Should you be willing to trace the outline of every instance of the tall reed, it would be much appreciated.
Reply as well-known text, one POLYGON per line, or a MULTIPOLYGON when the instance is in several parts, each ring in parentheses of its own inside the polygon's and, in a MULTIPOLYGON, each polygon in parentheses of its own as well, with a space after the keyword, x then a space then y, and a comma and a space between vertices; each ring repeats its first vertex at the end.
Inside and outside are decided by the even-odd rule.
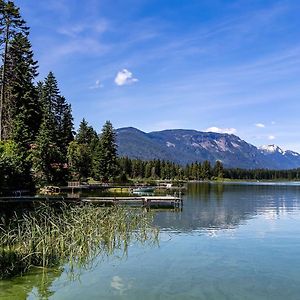
POLYGON ((0 225, 0 277, 7 277, 25 272, 32 266, 51 267, 67 263, 71 264, 69 268, 89 266, 98 255, 110 255, 120 250, 122 255, 126 254, 128 246, 131 242, 136 241, 143 243, 147 241, 151 243, 156 242, 158 233, 157 229, 151 226, 152 215, 141 210, 118 207, 103 208, 87 204, 82 205, 68 206, 63 203, 59 209, 46 205, 41 205, 32 211, 24 213, 21 218, 16 215, 7 225, 0 225))

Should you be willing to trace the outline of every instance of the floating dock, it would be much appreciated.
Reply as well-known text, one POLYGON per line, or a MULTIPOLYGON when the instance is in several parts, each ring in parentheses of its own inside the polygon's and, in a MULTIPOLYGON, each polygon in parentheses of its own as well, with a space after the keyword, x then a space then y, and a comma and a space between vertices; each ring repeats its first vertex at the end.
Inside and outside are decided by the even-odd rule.
POLYGON ((119 205, 139 207, 154 208, 183 208, 183 200, 181 197, 171 196, 143 196, 121 197, 83 197, 79 198, 75 197, 51 196, 21 196, 19 197, 0 197, 0 203, 8 203, 43 202, 47 202, 51 203, 58 202, 64 202, 68 203, 72 202, 79 203, 81 202, 86 203, 91 203, 104 206, 119 205))
POLYGON ((143 196, 139 197, 85 197, 80 200, 86 202, 98 204, 109 205, 109 204, 116 205, 141 206, 143 207, 158 208, 168 207, 173 208, 183 208, 183 202, 182 198, 178 197, 168 196, 143 196))

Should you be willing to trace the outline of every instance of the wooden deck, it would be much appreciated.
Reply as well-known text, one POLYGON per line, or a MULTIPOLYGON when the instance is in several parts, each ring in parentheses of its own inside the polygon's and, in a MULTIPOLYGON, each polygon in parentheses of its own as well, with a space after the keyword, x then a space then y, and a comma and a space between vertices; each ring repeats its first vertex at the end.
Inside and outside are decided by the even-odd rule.
POLYGON ((138 207, 157 208, 183 208, 183 201, 181 197, 165 196, 143 196, 121 197, 86 197, 78 198, 74 197, 52 196, 22 196, 20 197, 0 197, 0 203, 8 203, 42 202, 74 202, 81 203, 79 202, 98 204, 105 206, 116 205, 121 205, 138 207))
POLYGON ((182 198, 178 197, 166 196, 143 196, 139 197, 86 197, 81 199, 81 201, 86 202, 101 204, 108 205, 106 204, 123 205, 135 206, 150 207, 155 207, 160 208, 164 207, 181 208, 183 207, 183 202, 182 198))

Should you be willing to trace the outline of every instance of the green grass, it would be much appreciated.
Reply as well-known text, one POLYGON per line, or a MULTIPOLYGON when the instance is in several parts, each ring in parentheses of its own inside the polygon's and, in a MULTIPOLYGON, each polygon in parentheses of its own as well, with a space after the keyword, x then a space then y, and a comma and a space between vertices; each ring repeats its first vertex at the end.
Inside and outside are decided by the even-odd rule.
POLYGON ((43 267, 43 268, 57 266, 69 262, 71 271, 75 266, 83 267, 92 263, 95 258, 100 255, 108 255, 113 254, 116 250, 126 254, 128 245, 131 241, 146 242, 153 242, 157 241, 158 229, 151 227, 152 216, 142 211, 119 207, 103 208, 86 204, 72 207, 64 205, 58 209, 53 208, 47 205, 41 205, 33 211, 23 214, 21 218, 16 216, 6 225, 0 225, 0 278, 9 277, 15 275, 24 273, 33 266, 43 267))

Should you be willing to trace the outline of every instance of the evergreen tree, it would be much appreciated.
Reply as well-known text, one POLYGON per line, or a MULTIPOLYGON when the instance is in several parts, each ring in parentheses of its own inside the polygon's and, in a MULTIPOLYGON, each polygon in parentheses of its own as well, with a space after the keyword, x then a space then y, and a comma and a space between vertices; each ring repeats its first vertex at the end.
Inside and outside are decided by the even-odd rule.
POLYGON ((110 121, 106 121, 103 127, 101 135, 97 146, 96 147, 94 156, 93 165, 94 173, 97 178, 105 181, 108 180, 116 175, 117 167, 118 167, 117 162, 117 149, 115 132, 112 125, 110 121))
POLYGON ((38 84, 37 90, 39 97, 39 102, 42 107, 43 115, 42 124, 38 133, 35 145, 32 152, 33 162, 33 168, 39 182, 50 183, 61 183, 66 180, 68 171, 67 168, 67 161, 68 147, 73 138, 73 134, 72 130, 73 126, 73 120, 71 112, 71 108, 62 95, 61 97, 54 74, 50 72, 44 82, 38 84))
POLYGON ((78 132, 76 136, 76 141, 81 144, 85 144, 89 145, 93 144, 98 137, 96 131, 90 126, 88 124, 84 118, 80 123, 78 132))
POLYGON ((78 180, 84 180, 88 178, 88 177, 92 175, 92 160, 94 155, 95 149, 98 144, 98 136, 95 130, 83 119, 80 124, 79 129, 74 141, 69 144, 68 151, 68 163, 74 179, 78 180))
POLYGON ((152 166, 151 162, 147 162, 145 166, 145 178, 150 178, 151 176, 152 166))
POLYGON ((92 159, 91 150, 88 144, 81 144, 76 141, 72 141, 69 145, 68 150, 68 161, 69 171, 71 172, 72 178, 76 179, 77 180, 86 180, 91 174, 92 159))
POLYGON ((7 74, 6 91, 10 94, 7 97, 9 104, 7 103, 6 111, 9 112, 6 116, 6 136, 11 138, 17 142, 21 143, 25 146, 31 144, 34 140, 39 128, 41 121, 41 108, 38 101, 37 92, 33 82, 37 74, 37 63, 33 58, 33 54, 28 37, 21 34, 17 34, 11 44, 8 51, 7 66, 7 74))
POLYGON ((71 111, 71 107, 66 101, 65 97, 61 96, 56 79, 53 72, 49 72, 48 76, 46 78, 42 88, 41 95, 41 101, 42 105, 46 111, 50 111, 54 117, 55 121, 55 125, 56 137, 57 143, 62 152, 66 155, 67 151, 68 144, 73 140, 73 120, 71 111))
POLYGON ((222 162, 218 160, 217 162, 216 160, 216 163, 213 169, 213 174, 214 176, 219 178, 223 178, 224 172, 224 170, 222 162))
POLYGON ((0 39, 0 43, 3 48, 2 56, 1 77, 1 83, 0 106, 0 140, 7 139, 7 135, 10 133, 6 133, 4 125, 10 125, 6 119, 7 115, 9 116, 9 112, 10 102, 8 97, 7 99, 8 92, 6 91, 7 77, 7 65, 8 57, 9 45, 16 35, 21 35, 25 37, 29 34, 29 28, 27 27, 25 22, 20 15, 19 8, 15 6, 12 1, 8 1, 0 0, 0 31, 2 35, 0 39))
POLYGON ((57 141, 63 155, 66 156, 68 147, 70 142, 73 141, 74 136, 73 135, 73 120, 71 108, 71 105, 67 103, 64 97, 60 97, 59 108, 59 118, 57 118, 57 128, 58 132, 57 137, 58 135, 58 139, 57 141))
POLYGON ((211 179, 212 174, 211 173, 211 166, 210 162, 206 160, 206 161, 203 162, 202 166, 201 170, 202 168, 202 178, 205 179, 211 179))
POLYGON ((63 167, 62 163, 63 159, 62 154, 56 142, 55 125, 55 120, 52 114, 49 112, 48 114, 44 114, 44 118, 37 136, 36 142, 32 150, 33 172, 34 172, 36 181, 40 184, 51 183, 58 183, 63 180, 64 175, 62 171, 63 167))

